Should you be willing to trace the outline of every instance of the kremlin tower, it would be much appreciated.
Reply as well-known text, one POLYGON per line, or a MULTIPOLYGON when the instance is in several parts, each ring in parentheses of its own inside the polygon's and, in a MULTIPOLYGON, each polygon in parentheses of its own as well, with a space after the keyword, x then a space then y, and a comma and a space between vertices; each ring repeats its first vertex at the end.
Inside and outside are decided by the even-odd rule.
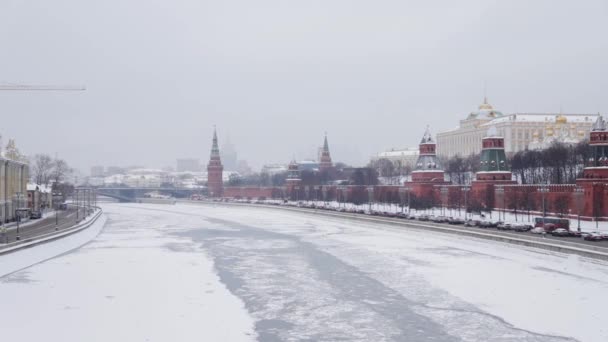
POLYGON ((476 175, 476 180, 481 181, 512 181, 512 174, 508 168, 506 154, 505 156, 504 138, 498 135, 495 127, 491 127, 488 132, 486 137, 482 139, 482 149, 480 157, 480 170, 476 175))
POLYGON ((444 172, 441 167, 436 154, 436 144, 432 138, 428 126, 419 145, 419 156, 415 166, 415 170, 412 173, 412 182, 444 182, 444 172))
POLYGON ((218 144, 217 133, 214 127, 214 133, 213 137, 211 153, 209 162, 207 166, 207 176, 208 178, 207 183, 208 189, 208 193, 210 197, 222 197, 223 193, 223 166, 221 162, 219 149, 218 144))
POLYGON ((325 172, 331 170, 333 167, 333 165, 329 150, 327 138, 327 134, 325 134, 324 143, 321 153, 319 165, 319 171, 321 172, 325 172))
POLYGON ((300 172, 299 167, 295 159, 289 163, 286 181, 286 191, 289 197, 293 199, 298 198, 298 194, 300 190, 301 180, 300 172))
POLYGON ((471 187, 472 196, 479 204, 489 208, 500 207, 505 208, 505 190, 504 185, 517 185, 516 181, 512 180, 512 174, 508 167, 504 144, 504 138, 498 135, 495 127, 491 127, 488 131, 485 138, 482 139, 482 149, 480 157, 480 170, 476 174, 476 179, 472 182, 471 187), (497 189, 502 189, 501 193, 497 195, 497 189), (498 195, 502 201, 495 200, 498 195))
POLYGON ((434 192, 436 186, 446 185, 450 184, 444 180, 444 173, 436 154, 436 144, 431 135, 428 126, 419 145, 419 156, 415 165, 415 169, 411 174, 411 181, 404 184, 418 197, 433 200, 435 197, 434 192))

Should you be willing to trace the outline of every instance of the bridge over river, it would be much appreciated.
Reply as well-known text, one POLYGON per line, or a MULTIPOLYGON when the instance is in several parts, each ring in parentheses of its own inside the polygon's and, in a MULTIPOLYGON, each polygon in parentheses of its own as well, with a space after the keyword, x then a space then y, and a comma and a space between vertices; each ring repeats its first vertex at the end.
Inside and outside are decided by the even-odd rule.
POLYGON ((191 188, 169 187, 128 187, 102 187, 97 189, 97 194, 103 196, 114 198, 121 202, 134 202, 138 198, 143 198, 147 193, 156 192, 162 195, 171 196, 177 198, 188 198, 195 194, 206 194, 207 190, 206 188, 199 188, 195 189, 191 188))

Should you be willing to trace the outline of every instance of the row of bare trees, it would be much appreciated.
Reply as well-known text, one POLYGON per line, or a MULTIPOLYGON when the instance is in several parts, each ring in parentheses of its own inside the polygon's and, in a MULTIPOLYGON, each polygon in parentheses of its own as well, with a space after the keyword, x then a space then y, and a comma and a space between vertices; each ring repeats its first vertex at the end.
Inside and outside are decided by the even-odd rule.
POLYGON ((540 150, 526 150, 515 153, 511 158, 511 168, 519 183, 524 184, 538 184, 542 183, 559 184, 572 184, 579 178, 585 165, 585 161, 591 156, 591 150, 586 140, 579 143, 572 145, 560 143, 554 143, 546 149, 540 150))
MULTIPOLYGON (((591 156, 591 150, 586 140, 576 144, 567 144, 556 142, 544 150, 523 150, 512 155, 509 162, 512 171, 519 184, 573 184, 581 175, 586 162, 591 156)), ((470 184, 479 170, 480 164, 480 155, 472 155, 467 157, 458 156, 442 159, 445 172, 451 181, 456 184, 470 184)))
POLYGON ((30 165, 31 180, 37 184, 48 186, 50 184, 58 184, 64 182, 72 171, 72 170, 64 159, 54 158, 46 154, 36 154, 32 159, 30 165))

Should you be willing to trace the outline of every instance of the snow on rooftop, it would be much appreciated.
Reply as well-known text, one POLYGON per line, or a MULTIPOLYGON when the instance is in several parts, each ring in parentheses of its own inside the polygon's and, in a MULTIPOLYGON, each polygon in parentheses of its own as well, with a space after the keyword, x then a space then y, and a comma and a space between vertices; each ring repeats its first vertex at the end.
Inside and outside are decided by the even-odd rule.
POLYGON ((567 123, 591 123, 595 122, 599 114, 559 114, 537 113, 514 113, 497 118, 481 125, 486 126, 504 122, 532 122, 555 123, 557 117, 560 116, 566 117, 567 123))

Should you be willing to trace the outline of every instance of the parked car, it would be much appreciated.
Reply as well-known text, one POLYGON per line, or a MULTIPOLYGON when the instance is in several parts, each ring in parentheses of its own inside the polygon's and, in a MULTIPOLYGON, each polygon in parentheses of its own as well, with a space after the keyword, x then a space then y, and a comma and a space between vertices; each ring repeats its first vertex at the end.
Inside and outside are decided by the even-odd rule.
POLYGON ((584 236, 584 240, 589 241, 600 241, 604 239, 602 235, 598 232, 592 232, 584 236))
POLYGON ((529 231, 534 228, 531 225, 522 223, 517 223, 512 226, 512 230, 518 232, 525 232, 529 231))
POLYGON ((421 215, 419 215, 418 218, 419 221, 429 221, 430 219, 429 215, 423 214, 421 215))
POLYGON ((514 226, 514 224, 506 222, 499 222, 497 225, 497 229, 500 230, 513 230, 514 226))
POLYGON ((444 216, 438 216, 434 217, 430 220, 436 223, 444 223, 448 222, 448 218, 444 216))
POLYGON ((480 225, 481 221, 477 220, 469 219, 464 222, 464 226, 469 227, 478 227, 480 225))
POLYGON ((497 226, 498 224, 494 222, 488 220, 484 220, 480 222, 478 226, 481 228, 492 228, 497 226))
POLYGON ((458 225, 463 224, 465 223, 463 219, 459 218, 455 218, 452 217, 448 218, 448 224, 454 225, 458 225))
POLYGON ((569 232, 569 236, 572 237, 582 237, 582 232, 581 232, 577 230, 570 230, 569 232))
POLYGON ((570 236, 570 235, 569 231, 563 228, 559 228, 555 229, 550 233, 554 236, 562 237, 566 237, 570 236))
POLYGON ((61 203, 60 205, 59 203, 58 209, 61 210, 67 210, 68 208, 68 207, 67 203, 61 203))
POLYGON ((546 233, 545 229, 541 227, 537 227, 533 228, 530 232, 534 234, 542 234, 546 233))
POLYGON ((38 219, 42 218, 42 212, 40 211, 32 211, 30 215, 30 219, 38 219))

